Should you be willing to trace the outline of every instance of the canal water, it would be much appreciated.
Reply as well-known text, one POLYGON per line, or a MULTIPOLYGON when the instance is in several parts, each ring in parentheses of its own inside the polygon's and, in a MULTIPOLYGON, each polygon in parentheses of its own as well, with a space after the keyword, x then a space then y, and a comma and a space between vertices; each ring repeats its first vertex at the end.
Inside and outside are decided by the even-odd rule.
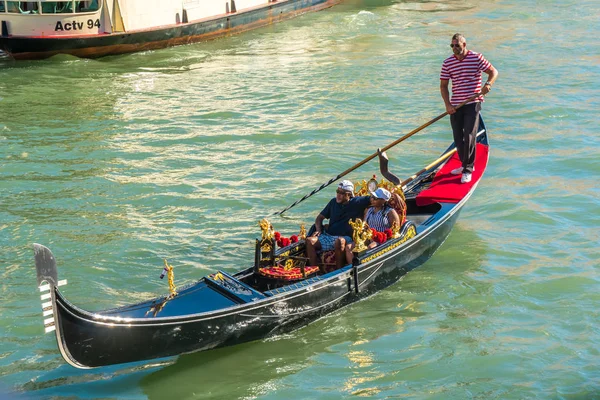
MULTIPOLYGON (((351 0, 336 7, 259 30, 209 42, 156 51, 91 60, 60 56, 37 62, 0 61, 0 392, 6 397, 34 399, 340 399, 349 397, 435 399, 600 399, 600 253, 599 129, 600 51, 597 1, 427 1, 351 0), (250 265, 259 219, 280 210, 370 154, 445 111, 439 93, 440 62, 450 54, 450 36, 462 31, 470 48, 483 53, 501 73, 482 110, 490 133, 491 152, 489 169, 449 237, 432 259, 386 290, 290 334, 227 348, 154 362, 79 371, 62 362, 53 335, 44 335, 39 294, 36 287, 32 242, 50 246, 58 261, 60 278, 69 280, 63 291, 73 303, 90 310, 102 310, 168 293, 166 281, 158 279, 165 257, 175 269, 175 283, 182 286, 216 270, 233 272, 250 265)), ((447 117, 389 151, 393 172, 405 178, 433 160, 452 140, 447 117)), ((311 222, 334 192, 331 186, 271 222, 287 237, 311 222)), ((371 178, 378 166, 370 162, 349 175, 355 181, 371 178)))

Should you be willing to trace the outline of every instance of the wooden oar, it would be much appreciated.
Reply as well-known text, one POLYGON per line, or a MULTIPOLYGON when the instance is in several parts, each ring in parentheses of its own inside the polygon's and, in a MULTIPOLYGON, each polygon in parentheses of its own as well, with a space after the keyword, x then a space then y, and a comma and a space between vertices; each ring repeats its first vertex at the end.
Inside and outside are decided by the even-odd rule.
MULTIPOLYGON (((377 156, 379 152, 376 152, 338 175, 303 197, 281 211, 272 214, 271 216, 280 215, 320 191, 334 182, 368 162, 377 156)), ((428 122, 415 129, 381 149, 381 153, 391 148, 414 135, 415 134, 446 116, 449 113, 446 111, 428 122)), ((463 106, 481 95, 481 93, 478 93, 456 106, 455 109, 461 108, 463 106)))
MULTIPOLYGON (((453 155, 457 151, 456 147, 441 156, 437 159, 414 174, 400 183, 402 190, 405 190, 405 186, 421 174, 426 171, 438 164, 444 161, 453 155)), ((480 136, 484 131, 484 129, 476 134, 476 137, 480 136)))
POLYGON ((413 180, 422 173, 426 171, 434 166, 439 163, 447 159, 454 154, 457 150, 458 149, 454 148, 437 159, 402 182, 400 184, 403 190, 404 190, 406 185, 413 180))

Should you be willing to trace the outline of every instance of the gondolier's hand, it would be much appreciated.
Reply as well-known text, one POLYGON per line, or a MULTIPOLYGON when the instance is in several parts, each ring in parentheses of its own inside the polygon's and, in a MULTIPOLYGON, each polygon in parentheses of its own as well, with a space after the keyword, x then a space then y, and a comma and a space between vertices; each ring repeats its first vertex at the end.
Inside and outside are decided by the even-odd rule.
POLYGON ((492 84, 488 81, 482 86, 481 90, 481 94, 485 96, 486 95, 491 91, 492 84))
POLYGON ((455 113, 456 111, 455 107, 451 104, 446 104, 446 109, 447 113, 451 115, 455 113))

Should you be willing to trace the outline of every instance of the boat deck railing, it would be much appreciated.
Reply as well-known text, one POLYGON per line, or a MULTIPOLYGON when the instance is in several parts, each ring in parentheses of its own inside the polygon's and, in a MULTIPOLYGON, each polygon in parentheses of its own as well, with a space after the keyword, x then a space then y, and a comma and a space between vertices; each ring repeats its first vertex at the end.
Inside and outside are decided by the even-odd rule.
POLYGON ((102 5, 101 0, 84 0, 50 1, 10 1, 0 0, 0 13, 8 13, 26 15, 61 14, 86 13, 98 11, 102 5))

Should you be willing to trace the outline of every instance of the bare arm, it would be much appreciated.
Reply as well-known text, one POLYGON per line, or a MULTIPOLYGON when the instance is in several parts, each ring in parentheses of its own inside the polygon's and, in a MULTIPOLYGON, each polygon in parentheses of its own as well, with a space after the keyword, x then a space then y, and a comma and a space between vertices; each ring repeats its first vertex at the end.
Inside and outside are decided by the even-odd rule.
POLYGON ((325 219, 325 217, 323 215, 319 214, 316 219, 315 222, 315 231, 312 236, 319 236, 323 230, 323 222, 325 219))
POLYGON ((483 86, 481 91, 485 96, 490 90, 498 76, 498 72, 493 66, 489 66, 491 67, 484 71, 488 76, 487 82, 485 83, 489 83, 489 85, 485 84, 483 86))
POLYGON ((441 96, 444 102, 448 114, 453 114, 457 111, 455 109, 450 102, 449 84, 449 80, 440 79, 440 88, 441 96))
POLYGON ((390 224, 390 227, 396 225, 399 229, 400 227, 400 220, 397 212, 393 209, 389 211, 388 216, 388 220, 390 224))

